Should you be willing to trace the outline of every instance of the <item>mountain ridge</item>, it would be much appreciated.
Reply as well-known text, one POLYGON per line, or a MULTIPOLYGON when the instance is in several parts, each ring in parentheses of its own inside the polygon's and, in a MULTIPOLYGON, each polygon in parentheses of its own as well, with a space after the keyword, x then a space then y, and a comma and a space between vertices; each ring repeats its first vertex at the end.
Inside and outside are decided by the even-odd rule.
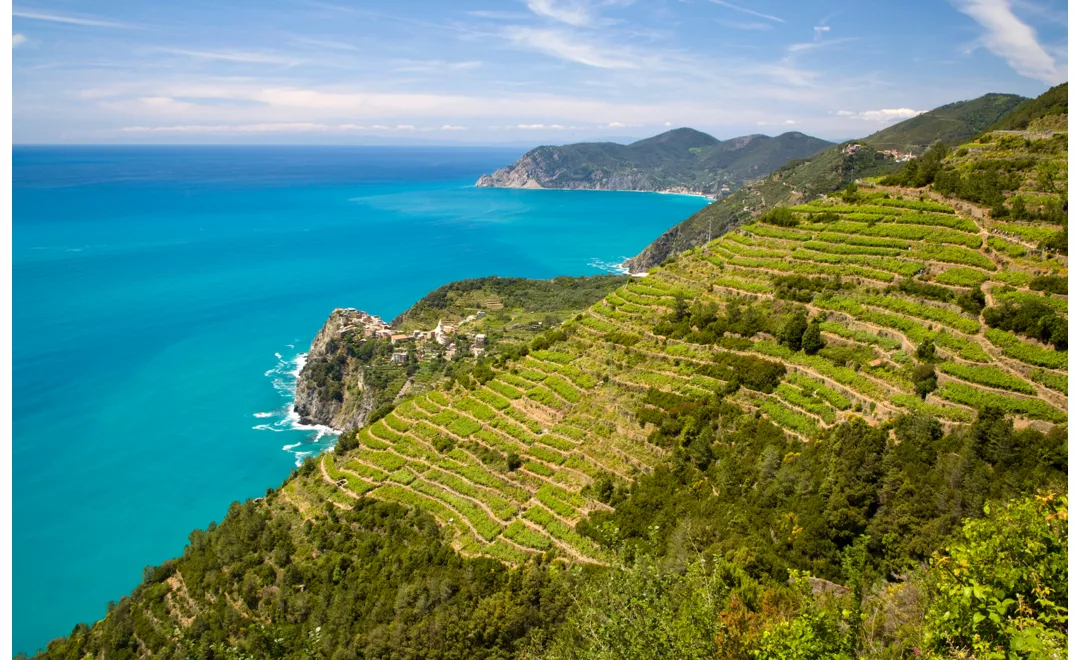
POLYGON ((743 180, 769 172, 793 157, 807 156, 833 143, 798 132, 789 132, 773 137, 757 134, 742 136, 722 141, 701 131, 685 127, 675 129, 625 145, 609 142, 588 142, 557 146, 541 146, 529 151, 514 164, 479 178, 476 187, 499 187, 686 192, 709 195, 722 195, 742 185, 743 180))
POLYGON ((1022 96, 991 93, 968 101, 950 103, 862 138, 825 148, 810 158, 789 160, 771 173, 752 182, 700 210, 689 218, 664 232, 641 252, 623 264, 632 272, 642 272, 676 254, 696 246, 760 215, 779 204, 796 204, 836 190, 861 177, 884 174, 901 166, 895 157, 881 153, 888 149, 920 152, 942 138, 956 142, 976 135, 1011 112, 1026 100, 1022 96))

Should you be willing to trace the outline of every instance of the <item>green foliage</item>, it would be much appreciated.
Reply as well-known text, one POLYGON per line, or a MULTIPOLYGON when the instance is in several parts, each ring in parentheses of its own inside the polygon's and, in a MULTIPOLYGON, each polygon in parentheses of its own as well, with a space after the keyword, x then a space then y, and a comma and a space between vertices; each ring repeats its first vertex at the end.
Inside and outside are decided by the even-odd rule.
POLYGON ((992 125, 988 130, 1026 130, 1032 122, 1045 117, 1053 117, 1068 114, 1068 83, 1066 82, 1051 88, 1036 98, 1025 101, 992 125))
POLYGON ((1064 394, 1068 394, 1068 376, 1046 371, 1042 369, 1034 369, 1031 374, 1032 380, 1043 384, 1064 394))
POLYGON ((801 339, 801 346, 803 351, 808 355, 815 355, 826 345, 821 334, 821 324, 817 321, 809 323, 801 339))
POLYGON ((1045 291, 1056 294, 1068 295, 1068 277, 1045 275, 1033 278, 1028 285, 1029 288, 1036 291, 1045 291))
POLYGON ((998 367, 988 366, 973 366, 955 362, 943 362, 939 368, 945 373, 970 382, 988 386, 1033 395, 1037 394, 1035 390, 1027 381, 1006 373, 998 367))
POLYGON ((929 364, 919 364, 914 367, 912 371, 911 379, 914 384, 916 394, 924 401, 927 395, 937 389, 938 384, 936 371, 933 365, 929 364))
POLYGON ((777 337, 780 343, 786 346, 793 351, 798 351, 801 349, 803 336, 807 331, 808 326, 807 321, 807 315, 805 309, 800 309, 789 316, 782 326, 777 337))
POLYGON ((790 208, 786 207, 776 207, 758 219, 764 223, 781 227, 795 227, 799 221, 790 208))
POLYGON ((950 382, 945 384, 939 389, 938 394, 942 398, 979 409, 987 407, 995 407, 1010 413, 1019 414, 1032 419, 1039 419, 1057 423, 1066 421, 1067 414, 1040 399, 1015 397, 996 393, 959 383, 950 382))
POLYGON ((965 651, 981 658, 1050 658, 1067 656, 1068 535, 1067 530, 1067 498, 1048 494, 985 507, 986 519, 968 521, 963 527, 959 539, 935 557, 932 579, 932 600, 927 614, 926 641, 930 648, 946 653, 965 651))
POLYGON ((1020 300, 1004 300, 1000 304, 987 308, 983 312, 983 318, 991 328, 1022 334, 1041 342, 1053 344, 1057 350, 1066 351, 1068 343, 1068 321, 1063 317, 1058 315, 1054 306, 1033 298, 1027 298, 1020 300))
POLYGON ((944 284, 958 286, 977 286, 990 278, 986 272, 969 268, 958 267, 947 269, 935 276, 935 281, 944 284))

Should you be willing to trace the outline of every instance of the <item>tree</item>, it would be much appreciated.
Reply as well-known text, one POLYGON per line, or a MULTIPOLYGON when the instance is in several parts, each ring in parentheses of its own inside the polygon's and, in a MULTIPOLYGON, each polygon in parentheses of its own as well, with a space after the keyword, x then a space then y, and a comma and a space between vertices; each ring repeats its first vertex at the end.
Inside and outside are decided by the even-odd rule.
POLYGON ((801 350, 803 337, 807 330, 807 315, 805 310, 799 310, 788 317, 780 332, 779 341, 793 351, 797 351, 801 350))
POLYGON ((985 306, 985 295, 979 286, 975 286, 965 294, 957 296, 956 300, 958 305, 966 312, 973 315, 978 316, 982 311, 985 306))
POLYGON ((822 336, 819 322, 815 321, 808 325, 802 337, 802 350, 808 355, 814 355, 826 346, 822 336))
POLYGON ((912 374, 912 380, 914 383, 916 392, 919 397, 925 400, 927 395, 937 389, 937 379, 936 372, 932 364, 921 364, 914 367, 912 374))
POLYGON ((507 454, 506 461, 507 469, 512 472, 520 468, 522 464, 522 460, 520 455, 514 452, 510 452, 512 453, 507 454))
POLYGON ((923 340, 917 348, 916 355, 919 360, 925 362, 930 362, 935 358, 936 349, 932 339, 928 338, 923 340))

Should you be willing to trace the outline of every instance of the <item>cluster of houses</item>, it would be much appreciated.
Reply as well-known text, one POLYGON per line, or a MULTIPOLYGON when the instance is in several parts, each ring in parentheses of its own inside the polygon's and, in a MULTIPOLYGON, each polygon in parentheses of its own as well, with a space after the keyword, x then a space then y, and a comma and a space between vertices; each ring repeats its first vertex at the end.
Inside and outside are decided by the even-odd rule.
POLYGON ((909 152, 903 152, 893 149, 888 149, 884 150, 879 150, 878 153, 890 158, 891 158, 897 162, 905 162, 917 158, 916 154, 909 152))
MULTIPOLYGON (((471 315, 458 324, 444 323, 441 319, 433 330, 415 330, 410 334, 394 334, 389 337, 393 344, 409 341, 413 342, 430 341, 446 348, 443 355, 446 360, 450 360, 457 356, 457 343, 453 340, 459 333, 461 326, 484 316, 484 311, 471 315)), ((480 357, 484 355, 487 343, 486 334, 479 333, 472 335, 472 343, 469 350, 474 357, 480 357)), ((392 363, 403 364, 407 361, 408 351, 404 349, 396 349, 392 355, 392 363)), ((423 358, 423 352, 418 350, 418 357, 423 358)))
MULTIPOLYGON (((894 149, 886 149, 884 150, 878 150, 877 153, 894 160, 897 162, 905 162, 917 158, 916 154, 909 152, 904 152, 894 149)), ((853 155, 865 146, 856 142, 843 147, 843 152, 847 155, 853 155)))
MULTIPOLYGON (((404 342, 411 342, 415 345, 420 342, 431 342, 446 347, 443 353, 444 359, 451 360, 456 356, 458 348, 455 338, 460 334, 463 326, 485 316, 485 312, 481 311, 467 317, 458 324, 446 323, 440 320, 433 330, 415 330, 410 333, 395 333, 390 324, 379 317, 351 308, 339 310, 346 318, 338 334, 360 331, 365 338, 387 339, 396 347, 404 342)), ((473 356, 480 357, 484 355, 487 345, 487 334, 478 333, 472 335, 469 350, 473 356)), ((390 361, 395 364, 405 364, 408 359, 408 351, 405 347, 395 348, 390 361)), ((417 357, 423 360, 425 351, 418 348, 417 357)))

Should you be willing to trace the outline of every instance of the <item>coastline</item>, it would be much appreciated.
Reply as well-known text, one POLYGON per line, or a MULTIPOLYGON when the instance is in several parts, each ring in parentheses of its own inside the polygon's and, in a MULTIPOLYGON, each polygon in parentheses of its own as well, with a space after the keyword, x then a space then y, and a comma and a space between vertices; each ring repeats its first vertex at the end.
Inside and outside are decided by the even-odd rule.
POLYGON ((481 186, 473 184, 473 188, 491 188, 521 190, 552 191, 602 192, 615 192, 638 193, 657 194, 701 198, 707 200, 711 203, 719 200, 721 198, 703 193, 685 192, 670 190, 650 190, 628 189, 590 188, 576 188, 532 186, 481 186))

